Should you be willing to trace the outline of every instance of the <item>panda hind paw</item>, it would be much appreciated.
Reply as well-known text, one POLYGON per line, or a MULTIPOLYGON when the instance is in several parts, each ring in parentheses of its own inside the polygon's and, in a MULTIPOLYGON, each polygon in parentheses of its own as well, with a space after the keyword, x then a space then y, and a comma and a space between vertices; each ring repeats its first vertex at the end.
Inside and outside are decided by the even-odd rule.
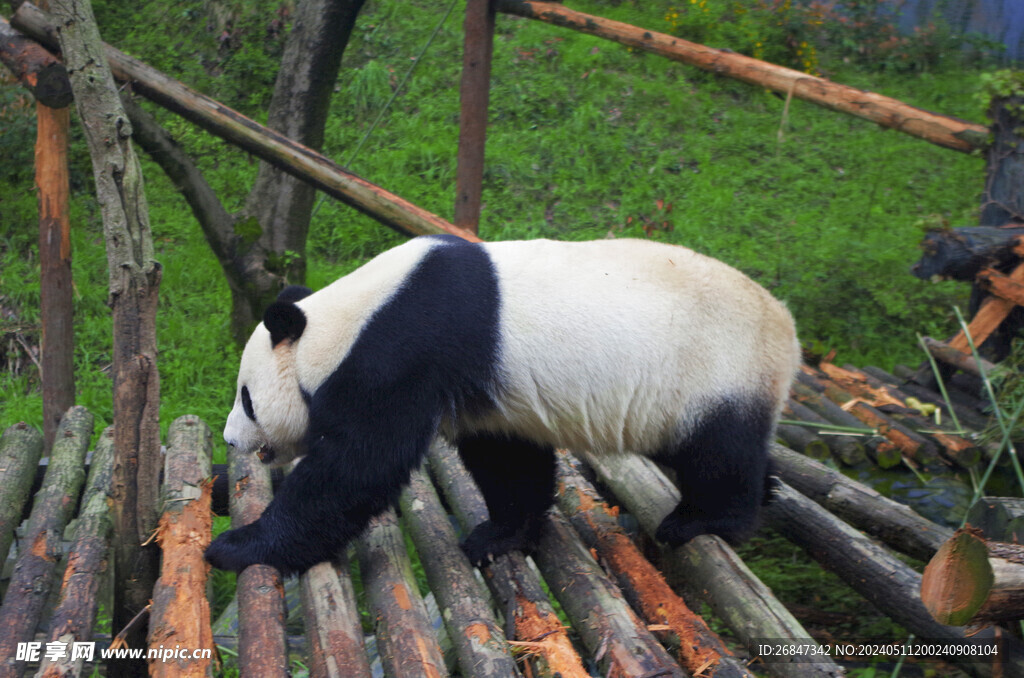
POLYGON ((529 552, 535 548, 539 535, 540 524, 523 527, 517 530, 510 530, 497 525, 491 521, 485 521, 477 526, 460 545, 471 563, 475 566, 484 565, 509 552, 517 550, 529 552))

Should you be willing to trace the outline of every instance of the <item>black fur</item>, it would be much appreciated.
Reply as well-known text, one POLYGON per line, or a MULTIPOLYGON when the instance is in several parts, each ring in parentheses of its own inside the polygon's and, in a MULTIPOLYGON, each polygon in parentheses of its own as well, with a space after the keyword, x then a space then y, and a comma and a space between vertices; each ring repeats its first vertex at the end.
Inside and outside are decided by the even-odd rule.
POLYGON ((661 523, 656 533, 657 540, 673 546, 681 545, 701 534, 716 534, 733 543, 741 541, 755 531, 760 506, 767 501, 770 482, 768 448, 773 427, 773 408, 771 403, 728 400, 714 408, 682 442, 656 457, 675 471, 682 498, 678 505, 661 523))
POLYGON ((392 505, 413 469, 419 466, 441 418, 468 403, 491 402, 497 378, 499 301, 498 281, 489 257, 482 248, 453 237, 440 237, 442 244, 431 249, 395 293, 367 322, 345 359, 311 397, 307 454, 286 479, 260 519, 244 528, 223 533, 207 550, 207 558, 216 567, 238 571, 256 562, 272 565, 285 574, 300 573, 318 562, 329 559, 362 531, 370 518, 392 505))
POLYGON ((270 333, 271 343, 274 348, 283 341, 288 340, 294 341, 301 337, 307 323, 306 315, 292 301, 274 301, 266 310, 262 321, 270 333))
POLYGON ((545 513, 554 501, 555 479, 555 460, 553 448, 517 438, 497 435, 476 435, 459 439, 458 446, 460 456, 484 496, 491 519, 478 525, 463 543, 463 549, 472 563, 479 565, 510 551, 518 549, 528 551, 536 546, 545 513))
POLYGON ((282 289, 278 295, 276 300, 280 302, 289 302, 294 303, 314 293, 310 288, 298 285, 289 285, 282 289))

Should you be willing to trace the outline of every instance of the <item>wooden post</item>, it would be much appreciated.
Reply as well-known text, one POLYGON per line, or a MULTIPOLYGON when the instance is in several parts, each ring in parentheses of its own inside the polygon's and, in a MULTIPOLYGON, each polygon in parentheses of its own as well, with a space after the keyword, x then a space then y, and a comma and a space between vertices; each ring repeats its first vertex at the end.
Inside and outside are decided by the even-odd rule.
MULTIPOLYGON (((159 400, 155 319, 161 268, 155 260, 141 170, 130 141, 131 129, 103 51, 103 46, 89 0, 51 0, 52 11, 61 28, 58 37, 92 159, 95 183, 103 221, 108 258, 110 301, 113 311, 113 411, 115 431, 114 495, 115 555, 116 584, 113 623, 115 632, 130 626, 131 619, 148 605, 157 573, 159 552, 155 544, 146 545, 155 529, 161 462, 158 414, 159 400)), ((139 675, 147 670, 145 660, 124 660, 110 665, 111 676, 139 675)), ((134 625, 125 638, 130 648, 143 648, 147 642, 144 625, 134 625)))
POLYGON ((348 569, 349 561, 346 553, 340 553, 330 562, 319 563, 308 570, 300 579, 302 608, 305 624, 305 634, 308 641, 308 661, 311 676, 327 678, 370 678, 372 673, 366 653, 354 587, 348 569))
POLYGON ((461 106, 459 143, 457 156, 456 197, 454 213, 454 225, 478 234, 482 200, 482 192, 490 80, 495 14, 491 0, 468 0, 464 24, 464 45, 462 77, 460 91, 461 106))

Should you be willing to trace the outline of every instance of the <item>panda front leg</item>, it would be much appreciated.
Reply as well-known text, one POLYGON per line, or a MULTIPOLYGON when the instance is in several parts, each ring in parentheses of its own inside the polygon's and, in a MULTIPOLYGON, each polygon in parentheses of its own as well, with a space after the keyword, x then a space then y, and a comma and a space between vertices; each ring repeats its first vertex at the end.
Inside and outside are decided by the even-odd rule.
POLYGON ((494 434, 477 434, 460 438, 457 444, 461 459, 473 477, 487 504, 491 519, 477 526, 463 542, 463 550, 473 564, 480 565, 513 550, 529 551, 536 547, 547 510, 554 501, 555 479, 555 460, 553 448, 517 438, 494 434))
POLYGON ((302 459, 280 485, 273 499, 259 519, 243 527, 223 532, 207 549, 205 557, 216 568, 238 572, 256 563, 269 565, 279 570, 283 576, 302 573, 317 563, 335 558, 342 548, 361 533, 371 518, 387 509, 397 497, 401 487, 401 473, 397 473, 392 483, 374 483, 375 478, 365 478, 370 482, 357 482, 354 473, 340 474, 339 461, 326 455, 308 455, 302 459))

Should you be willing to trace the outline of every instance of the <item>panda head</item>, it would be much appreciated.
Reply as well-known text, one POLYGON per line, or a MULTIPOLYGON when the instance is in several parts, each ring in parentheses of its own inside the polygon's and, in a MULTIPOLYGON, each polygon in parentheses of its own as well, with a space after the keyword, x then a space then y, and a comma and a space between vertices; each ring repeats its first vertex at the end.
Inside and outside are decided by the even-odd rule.
POLYGON ((296 346, 306 327, 306 314, 294 303, 311 293, 309 289, 292 286, 285 289, 267 309, 262 322, 253 332, 242 354, 234 406, 228 417, 224 432, 224 441, 244 452, 257 452, 263 463, 284 464, 305 453, 305 436, 308 426, 308 407, 298 382, 295 360, 296 346))

